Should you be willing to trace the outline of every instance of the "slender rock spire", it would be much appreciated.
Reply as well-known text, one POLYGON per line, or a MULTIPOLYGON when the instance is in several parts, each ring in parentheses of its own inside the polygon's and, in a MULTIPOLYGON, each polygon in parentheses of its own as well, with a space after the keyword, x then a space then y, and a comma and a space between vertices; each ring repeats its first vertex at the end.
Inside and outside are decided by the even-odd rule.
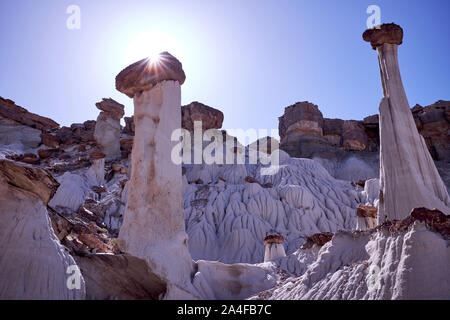
POLYGON ((450 197, 430 155, 423 138, 419 133, 413 119, 400 75, 398 60, 398 45, 402 44, 403 34, 402 28, 394 23, 382 25, 378 28, 366 30, 363 35, 364 40, 371 43, 373 49, 377 51, 384 97, 381 101, 379 108, 380 118, 380 194, 378 224, 387 220, 402 219, 408 216, 413 208, 420 207, 436 208, 446 213, 450 213, 450 197))
POLYGON ((132 168, 129 189, 129 194, 123 223, 119 236, 119 243, 123 251, 146 260, 154 272, 179 288, 185 289, 189 286, 193 263, 187 245, 187 236, 184 223, 184 213, 182 203, 182 167, 171 160, 172 147, 176 142, 171 142, 171 133, 181 126, 181 85, 184 81, 185 77, 181 64, 175 57, 166 52, 160 54, 159 60, 153 61, 146 59, 133 64, 122 71, 116 78, 116 88, 134 99, 134 110, 135 134, 131 156, 132 168))

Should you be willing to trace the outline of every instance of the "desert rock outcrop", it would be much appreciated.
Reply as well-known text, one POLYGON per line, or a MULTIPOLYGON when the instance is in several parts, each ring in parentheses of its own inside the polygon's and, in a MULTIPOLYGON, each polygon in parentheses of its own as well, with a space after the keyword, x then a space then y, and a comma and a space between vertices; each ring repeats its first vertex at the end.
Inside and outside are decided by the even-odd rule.
POLYGON ((59 127, 59 125, 52 120, 29 112, 25 109, 16 105, 13 101, 6 99, 0 97, 0 144, 7 145, 20 143, 25 148, 35 148, 40 144, 41 140, 40 135, 48 130, 59 127))
POLYGON ((70 281, 69 276, 78 270, 75 262, 60 243, 53 231, 46 206, 59 184, 51 176, 41 169, 20 165, 8 160, 0 160, 0 199, 1 207, 0 214, 2 222, 0 226, 0 240, 2 247, 0 254, 0 298, 5 299, 81 299, 85 297, 84 281, 82 277, 74 278, 73 287, 69 285, 70 281))

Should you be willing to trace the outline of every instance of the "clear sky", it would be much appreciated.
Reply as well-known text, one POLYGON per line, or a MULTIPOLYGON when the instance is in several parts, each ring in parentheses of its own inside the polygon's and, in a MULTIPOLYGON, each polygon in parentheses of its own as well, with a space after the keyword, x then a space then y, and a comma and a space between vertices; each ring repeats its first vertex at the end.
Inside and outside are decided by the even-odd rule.
POLYGON ((182 88, 182 105, 196 100, 221 110, 225 115, 224 128, 242 128, 269 129, 278 127, 278 117, 282 115, 285 107, 298 101, 310 101, 318 105, 325 117, 348 119, 359 119, 377 112, 382 93, 378 70, 376 54, 362 39, 362 32, 366 29, 367 7, 373 3, 381 8, 381 22, 396 22, 405 29, 404 43, 399 50, 401 73, 410 104, 428 105, 440 99, 450 99, 450 18, 450 1, 380 0, 303 1, 297 0, 242 0, 238 1, 200 0, 171 1, 139 0, 17 0, 0 2, 0 96, 11 99, 28 110, 49 117, 63 125, 97 118, 98 112, 94 105, 104 97, 111 97, 126 106, 125 115, 133 114, 132 100, 115 90, 115 77, 123 68, 155 51, 167 50, 182 62, 187 78, 182 88), (80 29, 68 30, 66 23, 70 15, 65 12, 69 5, 77 5, 81 11, 80 29))

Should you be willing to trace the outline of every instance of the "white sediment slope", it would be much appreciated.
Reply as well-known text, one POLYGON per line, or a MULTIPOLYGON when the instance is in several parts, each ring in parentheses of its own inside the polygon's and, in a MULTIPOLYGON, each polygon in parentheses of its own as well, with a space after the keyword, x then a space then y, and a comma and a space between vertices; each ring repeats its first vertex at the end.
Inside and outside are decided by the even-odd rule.
POLYGON ((0 160, 0 215, 2 223, 0 225, 0 241, 1 245, 0 256, 0 299, 83 299, 85 295, 84 281, 82 277, 73 278, 74 282, 69 279, 77 271, 75 261, 61 244, 53 231, 46 207, 55 183, 42 169, 21 166, 6 160, 0 160))
POLYGON ((365 299, 369 300, 410 299, 450 299, 450 281, 447 268, 450 264, 450 248, 447 241, 438 234, 429 230, 424 224, 416 222, 409 231, 392 234, 386 230, 371 232, 340 232, 335 235, 332 240, 321 247, 314 246, 310 249, 299 250, 292 255, 278 261, 278 266, 290 274, 290 278, 279 283, 276 287, 253 297, 268 299, 292 299, 296 300, 303 299, 365 299))
POLYGON ((228 165, 195 165, 187 166, 183 187, 183 193, 186 227, 189 237, 189 248, 194 259, 216 260, 228 263, 259 263, 264 261, 265 250, 263 240, 266 235, 274 233, 283 235, 285 251, 289 254, 298 249, 307 237, 315 233, 325 231, 334 232, 340 229, 356 229, 356 208, 363 199, 363 195, 355 190, 349 182, 334 179, 321 165, 313 160, 290 158, 284 151, 279 151, 281 164, 274 175, 261 175, 262 164, 228 165), (247 176, 253 177, 257 182, 251 183, 245 181, 247 176), (202 184, 188 183, 202 178, 202 184))

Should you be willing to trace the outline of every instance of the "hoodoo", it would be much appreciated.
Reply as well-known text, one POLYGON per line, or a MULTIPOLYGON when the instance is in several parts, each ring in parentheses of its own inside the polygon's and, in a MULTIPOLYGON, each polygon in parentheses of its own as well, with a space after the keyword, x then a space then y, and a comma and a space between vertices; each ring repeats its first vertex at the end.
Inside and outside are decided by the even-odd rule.
POLYGON ((274 235, 269 235, 264 238, 265 251, 264 262, 272 261, 278 258, 281 258, 286 256, 285 250, 283 245, 284 239, 281 235, 276 234, 274 235))
POLYGON ((116 88, 134 99, 134 111, 135 133, 131 157, 131 173, 129 194, 123 224, 120 230, 119 241, 121 248, 126 252, 146 260, 153 271, 170 283, 185 289, 189 286, 193 264, 187 245, 187 235, 185 231, 182 197, 182 167, 171 160, 171 151, 176 142, 171 142, 171 133, 181 126, 181 90, 180 85, 184 82, 185 76, 181 63, 169 53, 163 52, 157 61, 143 60, 129 66, 116 76, 116 88))
POLYGON ((96 103, 96 107, 101 111, 97 119, 94 136, 102 151, 106 156, 107 159, 113 159, 121 157, 120 146, 120 134, 121 130, 120 121, 124 114, 124 106, 118 103, 111 98, 107 99, 104 98, 101 102, 96 103))
POLYGON ((380 195, 378 220, 379 224, 387 220, 400 220, 406 218, 413 208, 419 207, 436 208, 448 214, 450 210, 450 197, 427 148, 425 141, 418 131, 411 113, 399 70, 398 57, 398 46, 402 44, 403 34, 402 28, 394 23, 382 25, 378 28, 366 30, 363 35, 364 40, 371 43, 373 49, 377 51, 378 55, 384 97, 382 99, 379 107, 380 121, 380 195))

